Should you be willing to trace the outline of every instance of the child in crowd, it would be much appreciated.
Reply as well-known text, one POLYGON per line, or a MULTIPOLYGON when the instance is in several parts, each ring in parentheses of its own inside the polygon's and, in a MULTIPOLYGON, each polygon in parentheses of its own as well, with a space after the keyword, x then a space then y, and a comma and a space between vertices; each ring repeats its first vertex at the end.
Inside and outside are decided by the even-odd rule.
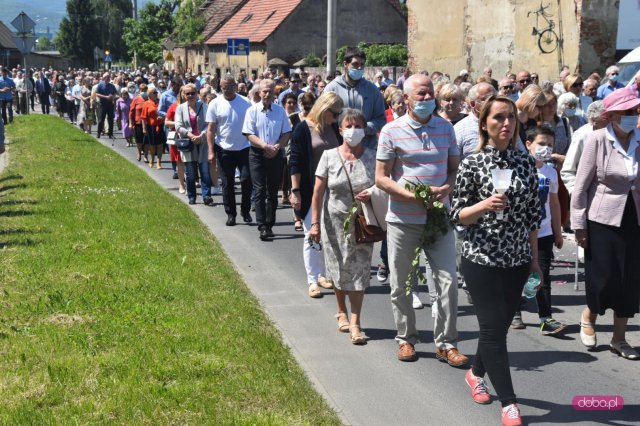
POLYGON ((540 330, 543 335, 560 334, 567 326, 552 318, 550 271, 550 265, 553 258, 553 247, 562 248, 563 240, 560 213, 560 206, 558 196, 559 178, 551 159, 555 137, 554 129, 545 123, 528 131, 526 135, 526 146, 535 161, 538 173, 539 193, 541 209, 540 213, 541 221, 540 228, 538 232, 538 246, 539 266, 543 273, 541 285, 536 295, 540 325, 540 330))

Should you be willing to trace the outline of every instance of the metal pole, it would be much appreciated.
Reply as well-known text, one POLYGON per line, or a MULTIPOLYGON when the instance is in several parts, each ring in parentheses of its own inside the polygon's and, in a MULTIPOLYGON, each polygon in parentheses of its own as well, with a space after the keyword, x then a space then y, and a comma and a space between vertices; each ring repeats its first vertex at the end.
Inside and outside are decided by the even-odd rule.
POLYGON ((327 60, 326 69, 328 75, 335 75, 336 49, 336 31, 337 9, 337 0, 327 0, 328 4, 327 13, 327 49, 326 62, 327 60))
MULTIPOLYGON (((137 4, 137 0, 132 0, 133 2, 133 16, 134 20, 138 21, 137 4)), ((134 51, 133 58, 133 66, 134 70, 137 69, 137 51, 134 51)))

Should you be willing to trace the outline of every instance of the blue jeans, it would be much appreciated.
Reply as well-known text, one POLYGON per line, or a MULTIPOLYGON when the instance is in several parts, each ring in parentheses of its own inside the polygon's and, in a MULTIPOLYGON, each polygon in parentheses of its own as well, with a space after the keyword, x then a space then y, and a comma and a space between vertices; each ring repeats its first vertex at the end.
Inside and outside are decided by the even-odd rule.
POLYGON ((196 172, 196 168, 198 168, 200 175, 201 189, 202 197, 211 197, 211 184, 209 168, 209 163, 205 162, 199 163, 195 161, 191 161, 189 162, 185 162, 185 169, 187 193, 189 199, 194 199, 197 197, 195 176, 196 172))

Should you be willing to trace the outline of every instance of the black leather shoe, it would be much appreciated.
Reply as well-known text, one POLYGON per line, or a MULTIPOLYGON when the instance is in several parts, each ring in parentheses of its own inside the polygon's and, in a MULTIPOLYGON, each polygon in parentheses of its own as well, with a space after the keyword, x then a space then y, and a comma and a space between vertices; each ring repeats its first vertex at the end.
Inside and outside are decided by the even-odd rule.
POLYGON ((260 231, 260 239, 263 241, 268 241, 269 239, 268 231, 266 227, 263 227, 260 231))
POLYGON ((213 201, 212 197, 204 197, 203 199, 203 203, 208 206, 212 206, 214 204, 213 201))
POLYGON ((190 198, 188 203, 191 205, 195 205, 196 203, 196 199, 194 198, 190 198))
POLYGON ((236 217, 233 215, 228 215, 228 218, 226 222, 226 226, 235 226, 236 224, 236 217))
POLYGON ((248 213, 242 213, 242 217, 244 222, 246 223, 250 223, 252 222, 252 218, 250 214, 248 213))
POLYGON ((176 180, 178 179, 178 175, 177 172, 174 172, 172 178, 172 179, 176 180))
POLYGON ((266 228, 267 232, 267 237, 270 238, 274 238, 275 236, 275 234, 273 232, 271 227, 268 227, 266 228))

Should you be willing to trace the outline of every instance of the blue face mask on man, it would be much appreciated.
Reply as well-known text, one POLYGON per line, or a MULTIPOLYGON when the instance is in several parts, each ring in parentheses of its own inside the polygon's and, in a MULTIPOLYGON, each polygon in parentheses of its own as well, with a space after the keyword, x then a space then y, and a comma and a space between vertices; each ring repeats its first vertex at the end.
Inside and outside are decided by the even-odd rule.
POLYGON ((610 75, 609 79, 614 82, 617 82, 618 78, 618 74, 613 74, 611 75, 610 75))
POLYGON ((351 79, 357 81, 361 79, 363 77, 364 73, 364 69, 357 69, 351 68, 348 70, 348 74, 351 79))
POLYGON ((435 99, 432 99, 424 101, 418 101, 414 102, 414 105, 412 111, 417 117, 421 119, 425 119, 432 114, 436 107, 436 103, 435 99))

